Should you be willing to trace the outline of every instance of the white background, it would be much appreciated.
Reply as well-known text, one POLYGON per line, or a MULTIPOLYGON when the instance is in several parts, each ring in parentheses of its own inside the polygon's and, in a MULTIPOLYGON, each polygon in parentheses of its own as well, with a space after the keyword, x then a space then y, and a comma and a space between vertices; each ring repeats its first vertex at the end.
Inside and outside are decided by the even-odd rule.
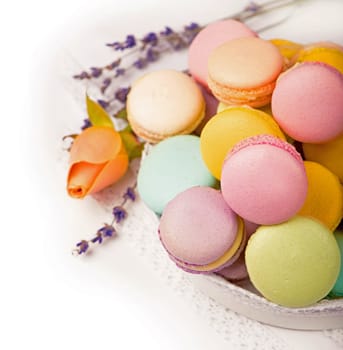
MULTIPOLYGON (((177 27, 192 20, 200 23, 225 16, 241 8, 245 1, 176 1, 164 2, 155 0, 133 1, 93 1, 67 0, 51 1, 30 0, 7 3, 1 11, 0 25, 1 31, 1 139, 2 227, 1 231, 0 344, 0 349, 117 349, 227 349, 227 343, 153 275, 144 262, 134 255, 120 239, 103 247, 89 259, 76 259, 70 255, 70 249, 77 239, 82 238, 93 232, 105 217, 101 209, 89 199, 78 203, 66 197, 63 180, 55 165, 57 140, 64 133, 66 116, 74 119, 71 103, 58 85, 50 63, 61 48, 71 48, 86 65, 101 63, 108 53, 102 43, 122 38, 127 33, 137 34, 162 28, 164 24, 177 27), (85 218, 81 213, 93 213, 85 218)), ((280 25, 272 34, 299 41, 334 40, 343 44, 342 15, 342 1, 314 1, 305 14, 292 18, 292 26, 280 25)), ((310 345, 312 349, 337 348, 332 342, 318 334, 275 330, 289 344, 289 348, 299 349, 310 345)))

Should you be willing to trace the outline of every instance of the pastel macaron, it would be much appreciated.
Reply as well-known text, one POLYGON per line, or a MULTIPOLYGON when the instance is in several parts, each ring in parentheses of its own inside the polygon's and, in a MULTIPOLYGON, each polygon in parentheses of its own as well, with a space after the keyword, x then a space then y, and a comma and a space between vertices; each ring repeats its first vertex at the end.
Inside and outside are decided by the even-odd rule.
POLYGON ((284 58, 287 66, 294 64, 294 57, 302 50, 304 46, 301 44, 289 40, 278 38, 274 38, 276 39, 271 39, 270 42, 274 44, 279 50, 281 54, 284 58))
POLYGON ((127 98, 127 108, 128 120, 135 133, 143 139, 152 143, 156 143, 168 137, 181 134, 190 134, 199 125, 205 114, 205 101, 199 88, 195 82, 186 74, 173 70, 160 70, 147 73, 133 83, 127 98))
POLYGON ((320 62, 325 63, 337 69, 343 74, 343 47, 331 42, 321 42, 307 45, 301 50, 297 53, 296 58, 296 62, 320 62))
POLYGON ((254 32, 243 23, 232 19, 226 19, 228 20, 223 20, 212 23, 203 28, 196 36, 189 47, 188 54, 189 70, 194 79, 207 88, 208 63, 208 59, 211 53, 215 48, 228 41, 242 37, 255 37, 256 33, 254 32))
POLYGON ((303 143, 302 148, 304 153, 305 159, 317 162, 323 165, 333 172, 339 178, 341 183, 343 184, 343 164, 342 160, 343 148, 343 134, 342 134, 335 139, 325 143, 317 144, 303 143))
POLYGON ((252 107, 260 107, 269 103, 274 89, 276 80, 284 68, 284 60, 277 47, 270 42, 256 37, 246 37, 232 40, 223 44, 212 51, 208 61, 208 84, 210 89, 216 98, 220 101, 230 105, 248 105, 252 107))
POLYGON ((200 148, 200 141, 199 137, 191 135, 179 135, 167 139, 154 146, 148 155, 142 160, 137 179, 137 188, 140 196, 147 206, 157 214, 161 214, 168 202, 172 199, 179 193, 193 186, 207 186, 212 187, 217 186, 217 181, 210 173, 207 169, 201 157, 200 148))
POLYGON ((277 124, 270 115, 258 110, 244 106, 231 107, 216 115, 210 119, 203 129, 200 137, 201 143, 201 153, 204 161, 210 172, 218 179, 220 179, 223 163, 228 152, 234 147, 236 143, 247 137, 262 134, 269 134, 285 140, 284 135, 277 124))
POLYGON ((280 223, 289 219, 301 209, 306 199, 308 183, 304 165, 301 156, 291 144, 269 135, 259 135, 245 139, 238 143, 228 155, 223 166, 221 178, 221 188, 224 199, 233 210, 241 217, 256 224, 271 225, 280 223))
POLYGON ((313 304, 326 297, 334 285, 338 277, 341 261, 339 248, 332 232, 320 222, 306 217, 296 216, 288 221, 277 225, 259 227, 256 232, 249 240, 245 252, 246 264, 250 279, 255 288, 267 299, 277 304, 287 307, 305 307, 313 304))
POLYGON ((275 119, 286 134, 298 141, 308 143, 323 143, 332 140, 340 135, 343 131, 343 75, 333 67, 319 62, 307 62, 297 65, 287 71, 279 77, 272 98, 272 112, 275 119))
POLYGON ((341 258, 341 263, 339 275, 332 289, 330 294, 337 297, 343 297, 343 230, 337 230, 334 234, 336 240, 340 250, 341 258))
POLYGON ((160 219, 159 232, 161 242, 172 260, 182 269, 188 272, 195 273, 208 273, 218 271, 229 265, 233 264, 238 258, 245 246, 246 240, 243 222, 232 210, 226 203, 218 190, 206 187, 193 187, 179 194, 172 200, 167 205, 160 219))
POLYGON ((330 171, 330 170, 318 163, 310 161, 305 161, 304 164, 308 181, 308 190, 304 205, 298 213, 299 215, 312 217, 320 221, 332 231, 336 229, 343 216, 343 192, 342 187, 337 176, 330 171))

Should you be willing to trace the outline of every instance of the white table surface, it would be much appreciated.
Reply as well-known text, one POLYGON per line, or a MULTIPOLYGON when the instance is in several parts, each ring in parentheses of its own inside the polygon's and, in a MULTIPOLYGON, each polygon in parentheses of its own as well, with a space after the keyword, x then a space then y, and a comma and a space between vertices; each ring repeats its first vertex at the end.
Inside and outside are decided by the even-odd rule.
MULTIPOLYGON (((147 262, 132 251, 126 241, 120 238, 101 247, 90 257, 74 258, 69 252, 79 238, 88 238, 107 217, 102 208, 91 198, 80 201, 69 199, 65 191, 65 177, 57 163, 59 159, 59 139, 71 128, 78 125, 82 119, 69 90, 62 84, 56 69, 65 55, 86 67, 108 62, 114 54, 102 44, 121 38, 128 33, 143 34, 151 30, 158 30, 167 24, 175 28, 192 21, 202 23, 228 15, 240 9, 244 1, 205 0, 197 2, 177 0, 166 2, 156 0, 96 1, 85 4, 80 1, 45 2, 34 0, 29 3, 22 1, 12 3, 2 15, 3 54, 2 63, 2 134, 1 142, 3 161, 1 180, 3 184, 2 252, 0 256, 2 278, 0 319, 1 323, 0 349, 200 349, 230 349, 230 339, 225 339, 187 303, 166 286, 158 277, 147 262)), ((343 1, 319 1, 313 0, 310 5, 308 0, 288 21, 264 33, 263 38, 281 37, 302 42, 330 40, 343 44, 343 1)), ((319 332, 293 331, 270 327, 269 330, 281 339, 286 349, 340 349, 339 345, 319 332)), ((246 345, 247 349, 263 348, 252 343, 246 345)))

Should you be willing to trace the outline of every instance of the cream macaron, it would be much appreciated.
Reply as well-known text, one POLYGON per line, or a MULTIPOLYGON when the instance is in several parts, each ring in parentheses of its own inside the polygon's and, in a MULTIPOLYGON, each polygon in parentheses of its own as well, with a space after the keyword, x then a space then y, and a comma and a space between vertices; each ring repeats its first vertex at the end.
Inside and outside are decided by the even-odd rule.
POLYGON ((203 118, 205 113, 205 102, 200 89, 190 76, 186 74, 173 70, 160 70, 145 74, 140 78, 134 82, 127 99, 127 108, 128 120, 136 134, 143 139, 152 143, 156 143, 168 137, 181 134, 190 134, 199 125, 203 118))

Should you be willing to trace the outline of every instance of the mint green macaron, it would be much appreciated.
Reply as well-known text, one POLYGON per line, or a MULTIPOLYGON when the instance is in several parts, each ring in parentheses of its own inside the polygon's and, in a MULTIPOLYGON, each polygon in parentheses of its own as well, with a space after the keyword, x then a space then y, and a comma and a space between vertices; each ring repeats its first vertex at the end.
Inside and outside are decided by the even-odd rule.
POLYGON ((180 135, 168 138, 162 141, 155 146, 142 162, 138 175, 137 182, 138 193, 147 206, 154 211, 158 215, 162 214, 166 204, 178 194, 187 189, 196 186, 218 187, 218 181, 210 174, 202 159, 200 151, 200 138, 192 135, 180 135))

